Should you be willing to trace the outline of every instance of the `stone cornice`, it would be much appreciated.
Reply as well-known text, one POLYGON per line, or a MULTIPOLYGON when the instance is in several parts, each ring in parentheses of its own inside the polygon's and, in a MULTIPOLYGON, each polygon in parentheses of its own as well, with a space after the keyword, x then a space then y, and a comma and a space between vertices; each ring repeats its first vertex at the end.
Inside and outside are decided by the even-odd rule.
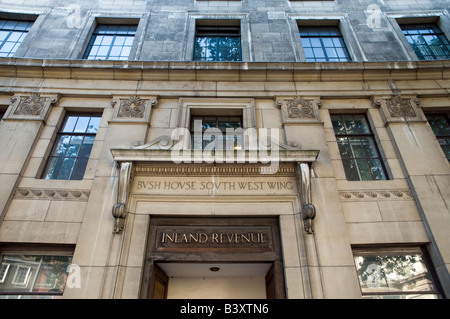
POLYGON ((332 62, 322 63, 288 62, 169 62, 135 61, 56 60, 48 59, 0 58, 0 77, 51 78, 100 80, 183 81, 254 81, 258 82, 275 81, 344 81, 399 80, 418 80, 428 79, 437 80, 450 78, 450 61, 410 61, 388 62, 332 62))
MULTIPOLYGON (((181 163, 206 163, 203 152, 201 150, 199 155, 196 155, 195 151, 186 151, 180 150, 175 159, 173 156, 172 150, 137 149, 110 149, 114 160, 118 163, 127 162, 158 162, 173 163, 177 165, 174 160, 178 161, 181 163)), ((271 161, 284 162, 305 162, 312 163, 316 161, 319 151, 317 150, 280 150, 277 151, 277 156, 271 155, 274 157, 266 157, 256 152, 254 156, 249 151, 245 151, 245 163, 250 163, 254 162, 259 163, 267 163, 271 161), (249 161, 252 157, 256 160, 249 161)), ((235 157, 232 163, 239 163, 239 159, 235 151, 235 157)), ((226 153, 224 150, 223 157, 223 163, 226 163, 226 153)), ((218 163, 215 159, 213 163, 218 163)))

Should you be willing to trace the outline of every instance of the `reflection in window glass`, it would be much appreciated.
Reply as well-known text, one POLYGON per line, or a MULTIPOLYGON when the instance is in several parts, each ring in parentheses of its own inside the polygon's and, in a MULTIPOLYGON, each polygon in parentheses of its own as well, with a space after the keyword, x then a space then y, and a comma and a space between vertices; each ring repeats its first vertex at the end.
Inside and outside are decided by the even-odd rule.
POLYGON ((0 298, 4 299, 29 298, 57 298, 62 296, 65 286, 72 257, 65 255, 44 255, 10 254, 6 254, 2 256, 0 267, 0 298))
POLYGON ((100 122, 102 116, 73 115, 69 115, 62 126, 57 138, 43 175, 43 179, 78 180, 82 180, 89 158, 100 122))
POLYGON ((0 57, 12 57, 20 45, 27 34, 33 23, 33 22, 26 21, 8 20, 0 19, 0 57))
POLYGON ((366 253, 355 254, 354 259, 361 288, 362 293, 364 298, 414 299, 432 299, 441 297, 434 284, 423 255, 421 252, 413 252, 409 253, 397 252, 381 254, 366 253))
POLYGON ((417 56, 421 60, 427 60, 450 59, 450 43, 443 32, 434 24, 407 24, 405 25, 401 25, 402 31, 414 50, 417 56))
POLYGON ((242 149, 243 147, 242 143, 243 133, 239 128, 242 128, 242 118, 238 116, 193 116, 191 120, 191 135, 192 143, 191 145, 192 149, 205 149, 205 147, 210 148, 214 146, 215 149, 242 149), (216 136, 221 136, 221 140, 216 140, 216 136))
POLYGON ((194 47, 194 61, 241 61, 241 47, 240 26, 197 26, 194 47))
POLYGON ((445 155, 450 163, 450 122, 447 114, 427 114, 427 119, 445 155))
POLYGON ((331 117, 335 133, 347 180, 353 181, 370 180, 383 180, 387 179, 384 165, 382 161, 372 132, 364 114, 344 114, 340 115, 334 114, 331 117))

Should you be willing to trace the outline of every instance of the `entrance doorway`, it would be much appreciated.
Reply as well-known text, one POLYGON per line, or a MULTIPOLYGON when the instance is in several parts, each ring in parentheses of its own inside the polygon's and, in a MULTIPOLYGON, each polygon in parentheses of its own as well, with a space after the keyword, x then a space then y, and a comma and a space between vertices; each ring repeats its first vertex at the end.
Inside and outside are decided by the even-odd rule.
POLYGON ((155 275, 159 278, 155 282, 155 286, 153 298, 182 299, 264 299, 274 295, 273 290, 275 286, 272 282, 274 278, 272 274, 273 263, 227 263, 223 264, 217 263, 159 263, 155 265, 155 275))
POLYGON ((277 218, 182 218, 178 219, 170 218, 152 218, 149 233, 149 239, 141 293, 141 298, 164 299, 279 299, 285 298, 284 279, 277 218))

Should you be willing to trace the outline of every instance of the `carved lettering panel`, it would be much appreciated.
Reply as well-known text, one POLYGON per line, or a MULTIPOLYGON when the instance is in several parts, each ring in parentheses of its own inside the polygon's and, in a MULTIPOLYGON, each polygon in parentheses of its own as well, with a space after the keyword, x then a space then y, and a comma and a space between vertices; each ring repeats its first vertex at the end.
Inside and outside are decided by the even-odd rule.
POLYGON ((249 178, 209 176, 211 177, 162 177, 156 176, 152 177, 136 176, 133 181, 132 194, 139 194, 166 195, 227 195, 267 195, 274 194, 278 195, 297 194, 297 186, 294 178, 286 177, 269 178, 257 177, 249 178))
POLYGON ((272 236, 270 227, 240 227, 226 226, 192 227, 186 226, 182 227, 178 226, 160 226, 157 228, 156 243, 156 251, 164 251, 177 250, 182 248, 196 251, 205 249, 212 250, 232 249, 236 251, 242 251, 251 250, 252 252, 261 251, 272 251, 272 236))

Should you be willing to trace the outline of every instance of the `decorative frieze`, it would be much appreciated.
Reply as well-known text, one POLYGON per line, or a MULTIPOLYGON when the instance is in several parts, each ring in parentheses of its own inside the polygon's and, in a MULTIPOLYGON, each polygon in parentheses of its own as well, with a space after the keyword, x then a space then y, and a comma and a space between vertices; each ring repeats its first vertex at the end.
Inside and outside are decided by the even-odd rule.
POLYGON ((158 101, 157 97, 144 98, 137 96, 132 96, 127 98, 114 98, 111 100, 111 104, 114 108, 114 113, 112 121, 121 122, 150 122, 151 109, 158 106, 158 101))
MULTIPOLYGON (((205 165, 149 165, 143 164, 141 165, 136 165, 134 174, 137 176, 261 176, 261 169, 260 165, 238 165, 234 166, 230 165, 219 166, 205 165)), ((296 168, 292 165, 280 165, 276 173, 270 176, 296 176, 296 168)))
POLYGON ((318 108, 322 103, 319 98, 315 98, 309 99, 298 96, 291 98, 277 98, 275 102, 276 106, 281 109, 283 122, 285 124, 310 123, 320 123, 320 118, 318 108))
POLYGON ((13 103, 8 109, 8 111, 5 115, 4 119, 36 120, 45 120, 49 112, 48 111, 52 105, 56 105, 59 101, 60 95, 43 96, 38 93, 33 93, 30 95, 15 95, 9 100, 13 103))
POLYGON ((19 188, 14 195, 16 199, 44 200, 75 201, 88 201, 90 194, 90 190, 69 190, 55 189, 19 188))
POLYGON ((393 95, 395 96, 385 97, 380 98, 374 97, 372 99, 373 105, 381 108, 381 112, 386 122, 390 122, 423 121, 425 120, 423 113, 419 107, 420 101, 417 97, 403 97, 400 95, 393 95))
POLYGON ((409 190, 371 190, 367 191, 344 191, 338 192, 342 200, 357 200, 378 199, 398 199, 413 198, 413 193, 409 190))

